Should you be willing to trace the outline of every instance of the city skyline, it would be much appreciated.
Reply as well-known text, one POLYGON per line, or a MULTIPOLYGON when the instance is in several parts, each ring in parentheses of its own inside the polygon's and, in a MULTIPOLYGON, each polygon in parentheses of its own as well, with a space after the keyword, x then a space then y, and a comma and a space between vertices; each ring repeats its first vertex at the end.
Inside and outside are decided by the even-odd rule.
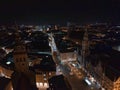
POLYGON ((19 90, 24 90, 22 89, 29 90, 34 90, 38 89, 43 90, 52 90, 50 89, 57 90, 95 90, 119 90, 120 84, 120 67, 119 69, 120 63, 120 26, 109 25, 105 23, 94 24, 90 24, 88 28, 86 25, 80 26, 82 25, 77 25, 73 23, 67 26, 57 25, 18 25, 18 28, 15 28, 14 25, 1 25, 0 30, 0 68, 0 83, 2 83, 0 90, 19 90))

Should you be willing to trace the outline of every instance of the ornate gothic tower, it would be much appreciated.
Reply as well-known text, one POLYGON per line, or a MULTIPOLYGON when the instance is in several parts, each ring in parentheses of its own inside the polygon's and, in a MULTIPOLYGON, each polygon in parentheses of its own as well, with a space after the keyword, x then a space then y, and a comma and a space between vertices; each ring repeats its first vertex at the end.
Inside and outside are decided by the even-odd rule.
POLYGON ((85 66, 85 62, 86 58, 89 54, 90 53, 89 48, 89 46, 88 33, 86 28, 83 38, 82 45, 82 52, 81 50, 82 59, 81 63, 83 66, 84 67, 85 66))
POLYGON ((15 35, 17 36, 15 36, 16 44, 15 46, 13 55, 15 66, 16 71, 21 72, 27 72, 29 69, 28 70, 29 66, 28 62, 27 59, 28 61, 27 55, 26 48, 24 44, 21 40, 18 30, 18 27, 15 35))

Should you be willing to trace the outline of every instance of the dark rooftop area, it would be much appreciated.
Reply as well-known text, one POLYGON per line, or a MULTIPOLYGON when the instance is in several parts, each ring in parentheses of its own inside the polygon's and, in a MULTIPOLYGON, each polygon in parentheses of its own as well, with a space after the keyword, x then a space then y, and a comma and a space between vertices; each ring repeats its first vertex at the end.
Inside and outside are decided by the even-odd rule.
POLYGON ((4 77, 0 77, 0 90, 5 90, 6 87, 10 81, 10 79, 4 77))
MULTIPOLYGON (((35 65, 32 67, 30 68, 32 69, 36 69, 44 71, 56 71, 56 65, 54 61, 53 60, 52 56, 48 54, 44 54, 40 53, 42 54, 38 53, 35 53, 31 55, 34 56, 35 56, 42 59, 40 63, 35 65)), ((30 55, 30 54, 29 53, 29 55, 30 55)))
POLYGON ((52 87, 55 89, 53 90, 72 90, 71 86, 70 85, 67 81, 63 75, 58 75, 60 76, 55 76, 51 78, 48 80, 50 87, 52 87), (51 86, 51 85, 52 85, 53 86, 51 86))

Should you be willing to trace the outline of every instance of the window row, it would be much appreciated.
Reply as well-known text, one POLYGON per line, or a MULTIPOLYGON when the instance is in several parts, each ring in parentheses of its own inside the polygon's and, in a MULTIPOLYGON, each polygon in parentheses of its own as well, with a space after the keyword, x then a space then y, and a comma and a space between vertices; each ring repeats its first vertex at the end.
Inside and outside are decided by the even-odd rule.
POLYGON ((16 62, 25 62, 27 60, 24 58, 18 58, 20 59, 16 58, 16 62))

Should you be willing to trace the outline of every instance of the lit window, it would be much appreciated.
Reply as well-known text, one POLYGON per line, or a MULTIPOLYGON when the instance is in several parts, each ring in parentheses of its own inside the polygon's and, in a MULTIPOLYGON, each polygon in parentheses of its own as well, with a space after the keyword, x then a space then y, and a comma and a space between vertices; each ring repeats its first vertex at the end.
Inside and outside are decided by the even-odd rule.
POLYGON ((44 87, 48 87, 48 84, 46 83, 44 83, 44 87))
POLYGON ((43 86, 43 83, 39 83, 40 86, 43 86))
POLYGON ((45 81, 48 79, 44 78, 45 81))
POLYGON ((46 76, 46 74, 43 74, 43 76, 46 76))
POLYGON ((9 61, 5 63, 8 65, 12 63, 9 61))
POLYGON ((49 75, 51 75, 51 72, 49 72, 49 75))

